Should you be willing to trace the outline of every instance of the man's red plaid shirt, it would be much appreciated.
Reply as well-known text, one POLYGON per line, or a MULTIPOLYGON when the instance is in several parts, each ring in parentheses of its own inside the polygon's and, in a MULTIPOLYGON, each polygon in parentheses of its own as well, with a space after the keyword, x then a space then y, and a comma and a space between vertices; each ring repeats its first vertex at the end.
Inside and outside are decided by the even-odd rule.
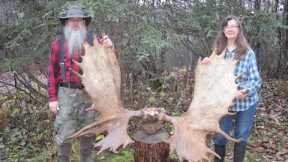
MULTIPOLYGON (((79 77, 71 72, 71 68, 72 69, 77 72, 80 72, 80 68, 76 64, 72 62, 72 59, 69 53, 69 51, 67 41, 65 41, 64 46, 64 62, 66 69, 65 76, 65 80, 62 80, 61 75, 60 64, 59 66, 60 60, 60 41, 61 40, 57 39, 56 40, 52 42, 51 49, 51 51, 49 59, 48 72, 48 89, 49 101, 56 101, 58 100, 57 96, 58 90, 58 85, 61 83, 76 83, 81 84, 81 81, 79 77)), ((79 61, 80 58, 78 50, 75 50, 75 51, 73 55, 73 60, 79 61)), ((84 50, 81 50, 80 52, 81 56, 84 52, 84 50)))

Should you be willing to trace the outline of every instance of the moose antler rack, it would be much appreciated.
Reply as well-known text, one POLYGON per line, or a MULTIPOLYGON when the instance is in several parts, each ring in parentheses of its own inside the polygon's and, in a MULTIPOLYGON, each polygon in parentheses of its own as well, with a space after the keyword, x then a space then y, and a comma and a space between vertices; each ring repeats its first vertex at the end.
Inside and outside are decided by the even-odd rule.
MULTIPOLYGON (((188 160, 189 162, 198 161, 205 159, 209 161, 208 155, 212 154, 218 157, 220 156, 207 147, 207 135, 213 133, 219 133, 223 135, 228 139, 237 142, 237 140, 232 138, 221 130, 219 125, 219 121, 224 115, 229 114, 228 110, 230 105, 232 105, 234 97, 236 96, 237 88, 235 82, 236 77, 233 74, 236 62, 235 60, 224 59, 224 54, 218 55, 212 52, 210 64, 201 64, 199 59, 195 72, 195 86, 193 99, 187 112, 178 117, 173 117, 166 114, 162 110, 154 114, 160 119, 172 123, 175 129, 175 133, 165 141, 170 145, 170 151, 175 151, 179 158, 188 160)), ((134 116, 142 117, 152 112, 148 109, 136 111, 125 109, 120 97, 120 87, 121 83, 120 68, 114 50, 110 48, 106 48, 95 39, 93 47, 86 43, 84 45, 85 53, 81 63, 76 62, 84 73, 80 76, 87 92, 90 96, 93 103, 90 109, 98 111, 101 115, 95 122, 84 127, 70 137, 75 138, 80 136, 98 134, 107 132, 107 135, 101 140, 95 144, 95 147, 100 147, 99 153, 107 149, 116 152, 120 145, 124 147, 134 141, 128 135, 127 131, 129 119, 134 116)))

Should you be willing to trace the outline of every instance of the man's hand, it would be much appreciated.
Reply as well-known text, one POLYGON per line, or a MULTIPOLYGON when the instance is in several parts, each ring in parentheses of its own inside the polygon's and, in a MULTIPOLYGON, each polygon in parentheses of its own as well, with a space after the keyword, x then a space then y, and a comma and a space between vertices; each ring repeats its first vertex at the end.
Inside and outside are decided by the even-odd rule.
POLYGON ((107 36, 109 35, 104 34, 100 40, 101 44, 103 44, 104 47, 109 48, 113 48, 113 43, 109 37, 107 36))
POLYGON ((247 91, 245 90, 240 90, 237 92, 236 99, 245 99, 243 98, 247 97, 247 91))
POLYGON ((58 105, 58 101, 51 101, 53 102, 49 102, 49 108, 52 113, 56 114, 58 110, 57 109, 58 105))

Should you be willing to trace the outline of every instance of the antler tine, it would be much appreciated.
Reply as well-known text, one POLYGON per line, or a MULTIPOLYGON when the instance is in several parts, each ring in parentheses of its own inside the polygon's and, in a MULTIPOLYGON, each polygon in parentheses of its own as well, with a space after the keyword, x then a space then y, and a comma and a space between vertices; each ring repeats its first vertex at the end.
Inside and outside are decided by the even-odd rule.
POLYGON ((218 158, 221 159, 221 157, 216 153, 210 149, 207 149, 207 152, 212 154, 218 158))
POLYGON ((82 80, 83 78, 83 76, 79 73, 72 69, 70 69, 72 73, 76 75, 82 80))
MULTIPOLYGON (((82 63, 78 62, 79 61, 72 60, 73 64, 74 63, 82 69, 82 63)), ((81 57, 83 57, 82 55, 81 57)))
POLYGON ((91 128, 86 130, 73 135, 68 138, 76 138, 86 135, 92 135, 104 132, 105 130, 105 128, 93 127, 95 128, 91 128))
POLYGON ((241 141, 236 139, 235 139, 231 137, 222 130, 219 128, 218 127, 217 133, 219 133, 225 137, 227 139, 232 141, 236 143, 239 143, 241 141))
POLYGON ((107 149, 106 147, 102 147, 98 144, 96 143, 94 146, 95 148, 100 147, 100 148, 99 152, 98 150, 96 154, 98 155, 103 152, 103 151, 107 149))
MULTIPOLYGON (((95 128, 100 125, 104 125, 104 124, 116 119, 118 117, 114 116, 111 116, 107 118, 101 118, 97 121, 86 126, 81 129, 77 132, 75 133, 71 136, 68 138, 76 138, 84 134, 91 129, 95 128)), ((96 130, 94 134, 96 133, 97 134, 96 130)))

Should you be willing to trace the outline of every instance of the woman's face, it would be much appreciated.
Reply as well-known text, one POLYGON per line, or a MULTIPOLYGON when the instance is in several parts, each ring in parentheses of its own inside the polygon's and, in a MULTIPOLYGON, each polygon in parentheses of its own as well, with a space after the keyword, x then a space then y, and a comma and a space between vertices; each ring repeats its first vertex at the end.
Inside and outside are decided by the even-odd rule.
POLYGON ((239 26, 236 20, 233 19, 228 21, 226 26, 224 28, 224 34, 228 40, 235 40, 237 38, 239 31, 239 26))

